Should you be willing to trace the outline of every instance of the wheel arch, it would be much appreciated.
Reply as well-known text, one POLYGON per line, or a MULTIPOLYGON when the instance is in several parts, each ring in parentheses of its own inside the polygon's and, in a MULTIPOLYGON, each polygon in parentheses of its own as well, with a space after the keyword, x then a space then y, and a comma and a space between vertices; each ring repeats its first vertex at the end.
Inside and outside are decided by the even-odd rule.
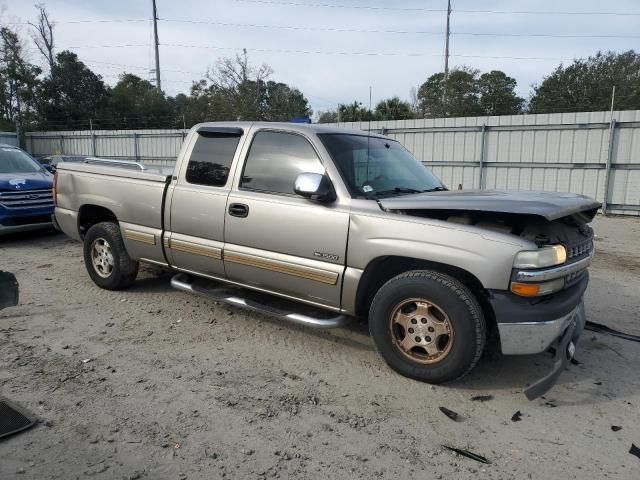
POLYGON ((105 207, 93 204, 86 204, 81 206, 78 212, 78 231, 81 238, 83 238, 88 230, 94 225, 101 222, 111 222, 118 223, 118 219, 113 211, 105 207))
POLYGON ((355 307, 356 315, 360 317, 367 317, 373 298, 378 290, 390 279, 405 272, 413 270, 431 270, 446 274, 462 282, 474 294, 482 309, 487 326, 487 337, 497 335, 497 325, 494 312, 488 300, 490 295, 477 277, 470 272, 459 267, 422 259, 398 256, 382 256, 374 259, 366 266, 360 279, 356 292, 355 307))

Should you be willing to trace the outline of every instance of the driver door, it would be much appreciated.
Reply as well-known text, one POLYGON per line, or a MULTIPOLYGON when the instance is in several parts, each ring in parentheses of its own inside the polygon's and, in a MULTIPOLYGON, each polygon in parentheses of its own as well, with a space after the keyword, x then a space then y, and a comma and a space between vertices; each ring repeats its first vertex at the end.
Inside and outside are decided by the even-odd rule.
POLYGON ((344 271, 349 219, 349 209, 338 202, 323 204, 297 196, 293 190, 295 178, 303 172, 324 173, 324 168, 315 149, 309 140, 301 134, 266 129, 256 131, 247 152, 241 173, 228 198, 225 225, 224 267, 229 279, 261 289, 320 305, 340 308, 342 278, 344 271))

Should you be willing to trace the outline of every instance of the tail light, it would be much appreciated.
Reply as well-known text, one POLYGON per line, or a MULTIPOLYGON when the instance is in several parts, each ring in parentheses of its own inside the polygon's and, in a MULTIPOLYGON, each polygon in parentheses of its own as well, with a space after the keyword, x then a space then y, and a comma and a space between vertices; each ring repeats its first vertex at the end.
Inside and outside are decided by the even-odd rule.
POLYGON ((55 206, 57 207, 57 184, 58 174, 56 171, 53 178, 52 193, 54 205, 55 206))

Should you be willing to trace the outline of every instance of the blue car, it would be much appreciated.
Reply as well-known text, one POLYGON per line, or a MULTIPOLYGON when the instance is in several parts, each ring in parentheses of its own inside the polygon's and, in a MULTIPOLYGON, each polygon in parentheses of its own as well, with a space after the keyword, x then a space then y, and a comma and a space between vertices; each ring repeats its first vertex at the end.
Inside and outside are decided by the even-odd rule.
POLYGON ((54 211, 54 205, 52 192, 53 182, 53 176, 25 152, 15 146, 0 144, 0 235, 11 233, 52 227, 52 215, 54 211))

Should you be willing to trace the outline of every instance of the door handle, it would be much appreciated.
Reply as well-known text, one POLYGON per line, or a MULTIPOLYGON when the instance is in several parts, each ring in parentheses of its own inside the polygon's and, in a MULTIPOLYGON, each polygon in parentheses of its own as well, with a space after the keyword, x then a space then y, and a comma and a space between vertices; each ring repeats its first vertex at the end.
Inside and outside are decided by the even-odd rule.
POLYGON ((235 203, 233 203, 229 205, 228 211, 230 215, 237 217, 244 218, 248 216, 249 210, 249 206, 245 204, 235 203))

